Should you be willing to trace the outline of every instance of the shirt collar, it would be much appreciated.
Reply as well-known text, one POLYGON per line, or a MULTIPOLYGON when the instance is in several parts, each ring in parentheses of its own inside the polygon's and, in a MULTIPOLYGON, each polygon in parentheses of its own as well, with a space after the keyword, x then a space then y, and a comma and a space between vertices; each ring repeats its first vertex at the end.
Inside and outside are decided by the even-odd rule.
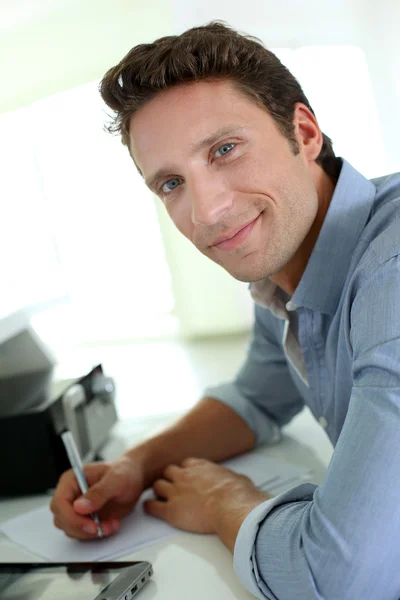
MULTIPOLYGON (((291 306, 296 307, 304 307, 317 311, 333 315, 336 310, 348 271, 354 250, 368 219, 376 192, 375 186, 365 178, 346 161, 342 159, 342 168, 330 204, 317 240, 302 277, 292 297, 291 306)), ((252 296, 256 303, 273 309, 275 304, 275 297, 276 285, 268 279, 249 284, 252 296)))

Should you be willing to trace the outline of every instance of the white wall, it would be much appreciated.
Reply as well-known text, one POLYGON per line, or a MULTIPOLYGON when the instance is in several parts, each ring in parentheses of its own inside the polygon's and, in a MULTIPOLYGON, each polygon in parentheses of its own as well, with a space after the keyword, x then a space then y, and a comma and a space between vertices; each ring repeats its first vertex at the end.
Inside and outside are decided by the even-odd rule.
POLYGON ((178 31, 216 19, 221 19, 243 32, 260 37, 268 47, 279 46, 295 47, 305 44, 346 43, 356 43, 361 39, 363 28, 363 21, 366 2, 361 0, 248 0, 244 2, 231 0, 204 0, 192 2, 185 0, 174 0, 173 5, 174 24, 178 31))
POLYGON ((400 130, 400 6, 399 0, 382 0, 378 2, 370 2, 365 17, 364 37, 362 41, 362 45, 365 51, 368 63, 384 140, 389 172, 400 170, 400 146, 399 142, 400 130))
POLYGON ((0 63, 0 77, 2 92, 0 96, 0 112, 26 105, 37 99, 102 77, 106 70, 118 62, 136 44, 148 42, 171 31, 172 25, 171 11, 166 1, 154 0, 25 0, 25 11, 21 14, 17 13, 21 0, 1 0, 0 5, 0 30, 1 40, 0 63))

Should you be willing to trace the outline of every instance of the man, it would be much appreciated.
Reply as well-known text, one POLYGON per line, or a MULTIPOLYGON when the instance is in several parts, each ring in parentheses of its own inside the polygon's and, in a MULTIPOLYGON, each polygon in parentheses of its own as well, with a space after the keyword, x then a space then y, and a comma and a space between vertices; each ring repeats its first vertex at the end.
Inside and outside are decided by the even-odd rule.
POLYGON ((202 400, 172 428, 133 449, 114 462, 86 466, 90 489, 82 498, 71 471, 62 476, 52 502, 55 525, 77 539, 93 539, 97 533, 88 513, 98 509, 105 534, 118 530, 121 517, 131 510, 144 488, 152 486, 158 499, 146 503, 147 512, 189 531, 216 533, 234 554, 234 565, 244 585, 258 597, 277 600, 366 599, 394 600, 400 596, 400 544, 397 539, 400 523, 400 321, 397 313, 400 299, 400 175, 368 181, 345 161, 335 157, 329 137, 322 134, 309 103, 296 79, 256 40, 242 36, 218 22, 133 48, 126 57, 106 74, 100 87, 103 98, 117 114, 110 130, 119 132, 148 187, 158 195, 178 229, 203 253, 239 280, 250 282, 256 304, 253 335, 247 358, 234 381, 208 390, 202 400), (214 463, 280 438, 279 429, 306 405, 325 428, 336 449, 322 485, 303 484, 274 498, 256 489, 249 480, 214 463))

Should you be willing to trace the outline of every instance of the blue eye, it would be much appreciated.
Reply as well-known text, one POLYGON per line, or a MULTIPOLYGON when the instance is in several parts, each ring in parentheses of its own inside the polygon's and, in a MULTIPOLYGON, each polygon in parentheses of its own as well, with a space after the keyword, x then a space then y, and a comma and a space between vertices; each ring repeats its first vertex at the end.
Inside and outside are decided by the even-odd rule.
POLYGON ((176 177, 169 180, 163 184, 161 189, 163 193, 168 193, 175 190, 178 186, 180 182, 179 178, 176 177))
POLYGON ((227 154, 234 148, 235 144, 233 143, 226 143, 216 150, 215 155, 220 152, 220 156, 223 156, 227 154))

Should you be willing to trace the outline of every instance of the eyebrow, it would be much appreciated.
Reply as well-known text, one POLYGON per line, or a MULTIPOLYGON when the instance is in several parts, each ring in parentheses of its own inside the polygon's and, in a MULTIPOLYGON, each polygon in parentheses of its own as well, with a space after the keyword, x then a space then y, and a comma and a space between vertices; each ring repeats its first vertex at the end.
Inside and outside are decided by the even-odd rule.
MULTIPOLYGON (((192 156, 206 147, 211 146, 215 143, 223 136, 237 134, 246 127, 234 124, 230 125, 221 127, 208 136, 197 142, 189 145, 189 155, 192 156)), ((152 188, 155 182, 159 179, 170 174, 173 169, 163 168, 157 171, 147 180, 145 180, 146 184, 149 188, 152 188)))

